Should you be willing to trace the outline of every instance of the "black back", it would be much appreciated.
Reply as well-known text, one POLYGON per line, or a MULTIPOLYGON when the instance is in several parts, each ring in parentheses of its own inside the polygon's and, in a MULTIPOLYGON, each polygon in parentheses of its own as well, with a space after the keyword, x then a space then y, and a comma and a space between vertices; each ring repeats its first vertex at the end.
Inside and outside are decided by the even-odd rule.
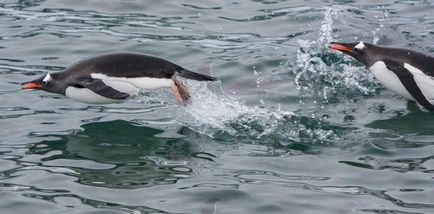
POLYGON ((119 53, 109 53, 86 58, 75 63, 60 72, 51 73, 51 75, 55 81, 52 81, 53 90, 41 89, 57 93, 64 94, 67 87, 71 85, 76 85, 78 79, 91 78, 91 73, 98 73, 113 77, 124 77, 131 78, 140 77, 163 78, 171 78, 178 72, 183 72, 185 69, 175 64, 163 59, 139 53, 129 52, 123 52, 119 53))
POLYGON ((124 53, 112 53, 95 56, 81 60, 65 69, 62 73, 68 76, 71 78, 88 76, 92 73, 101 73, 113 77, 125 77, 129 78, 140 77, 165 78, 171 78, 177 72, 184 70, 183 68, 166 60, 152 56, 130 52, 126 52, 124 53))
POLYGON ((356 59, 363 58, 359 60, 363 62, 369 67, 374 63, 378 61, 393 61, 398 63, 403 66, 405 62, 406 63, 411 65, 419 69, 427 75, 434 77, 434 57, 427 54, 407 49, 395 48, 386 47, 365 43, 367 46, 365 53, 361 53, 360 56, 355 57, 356 59))

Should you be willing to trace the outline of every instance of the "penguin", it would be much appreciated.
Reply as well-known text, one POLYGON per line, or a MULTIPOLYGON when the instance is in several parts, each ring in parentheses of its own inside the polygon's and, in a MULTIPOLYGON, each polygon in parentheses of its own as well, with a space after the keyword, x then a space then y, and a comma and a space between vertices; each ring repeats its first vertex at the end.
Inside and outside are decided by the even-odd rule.
POLYGON ((95 56, 84 59, 73 64, 62 71, 54 73, 48 73, 37 79, 27 82, 22 83, 22 89, 35 89, 65 95, 65 96, 78 101, 91 104, 105 104, 121 102, 136 95, 143 89, 155 89, 167 87, 171 88, 177 101, 184 106, 188 104, 190 96, 187 86, 182 83, 178 78, 179 77, 200 81, 216 81, 217 78, 193 72, 166 60, 153 56, 132 52, 123 52, 121 53, 109 53, 95 56))
POLYGON ((370 72, 372 72, 376 79, 383 84, 386 88, 403 97, 416 102, 421 107, 430 111, 434 111, 434 57, 430 55, 407 49, 380 46, 360 41, 362 42, 342 43, 334 42, 330 43, 329 48, 340 51, 351 56, 365 65, 370 72))

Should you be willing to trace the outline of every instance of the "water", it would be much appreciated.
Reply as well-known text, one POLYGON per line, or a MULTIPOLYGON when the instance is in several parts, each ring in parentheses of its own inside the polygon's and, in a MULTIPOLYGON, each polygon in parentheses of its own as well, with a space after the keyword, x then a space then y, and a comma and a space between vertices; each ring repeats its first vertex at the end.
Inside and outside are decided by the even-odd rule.
POLYGON ((0 213, 318 213, 434 213, 434 207, 434 130, 434 114, 418 110, 417 106, 384 89, 363 66, 350 58, 326 48, 330 41, 363 41, 410 48, 434 54, 433 38, 434 6, 430 1, 219 1, 100 1, 31 0, 15 1, 0 2, 0 153, 0 213), (187 81, 193 96, 192 104, 186 108, 178 106, 169 90, 146 91, 135 99, 119 104, 96 106, 79 103, 61 96, 38 91, 26 92, 19 90, 20 84, 44 73, 58 71, 84 57, 104 52, 125 50, 141 52, 160 56, 190 69, 212 74, 222 81, 208 84, 187 81))

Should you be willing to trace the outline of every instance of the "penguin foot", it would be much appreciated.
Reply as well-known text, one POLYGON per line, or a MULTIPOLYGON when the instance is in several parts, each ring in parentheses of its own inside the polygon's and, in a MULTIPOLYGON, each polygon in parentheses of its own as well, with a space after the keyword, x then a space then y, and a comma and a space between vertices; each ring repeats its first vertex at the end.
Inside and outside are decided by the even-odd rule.
POLYGON ((171 88, 174 94, 176 99, 182 106, 186 106, 189 102, 190 96, 187 86, 181 82, 176 79, 175 79, 172 85, 171 84, 171 88))

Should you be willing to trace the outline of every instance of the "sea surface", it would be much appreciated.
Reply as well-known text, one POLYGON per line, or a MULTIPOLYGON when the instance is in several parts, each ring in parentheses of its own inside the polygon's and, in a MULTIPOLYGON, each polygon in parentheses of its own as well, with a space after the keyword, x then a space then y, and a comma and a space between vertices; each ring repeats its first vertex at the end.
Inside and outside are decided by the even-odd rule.
POLYGON ((0 7, 0 213, 87 213, 205 213, 303 213, 323 214, 358 213, 406 214, 434 213, 434 113, 422 111, 415 105, 385 89, 362 65, 351 58, 327 47, 331 41, 362 41, 384 45, 403 47, 434 54, 434 2, 411 0, 362 1, 276 0, 189 0, 171 1, 149 0, 2 0, 0 7), (43 91, 21 91, 20 83, 34 79, 48 72, 56 72, 85 57, 112 51, 134 51, 162 57, 191 70, 218 77, 220 81, 212 83, 186 81, 192 95, 192 103, 187 107, 178 106, 169 88, 144 92, 137 97, 120 104, 102 105, 89 105, 43 91))

